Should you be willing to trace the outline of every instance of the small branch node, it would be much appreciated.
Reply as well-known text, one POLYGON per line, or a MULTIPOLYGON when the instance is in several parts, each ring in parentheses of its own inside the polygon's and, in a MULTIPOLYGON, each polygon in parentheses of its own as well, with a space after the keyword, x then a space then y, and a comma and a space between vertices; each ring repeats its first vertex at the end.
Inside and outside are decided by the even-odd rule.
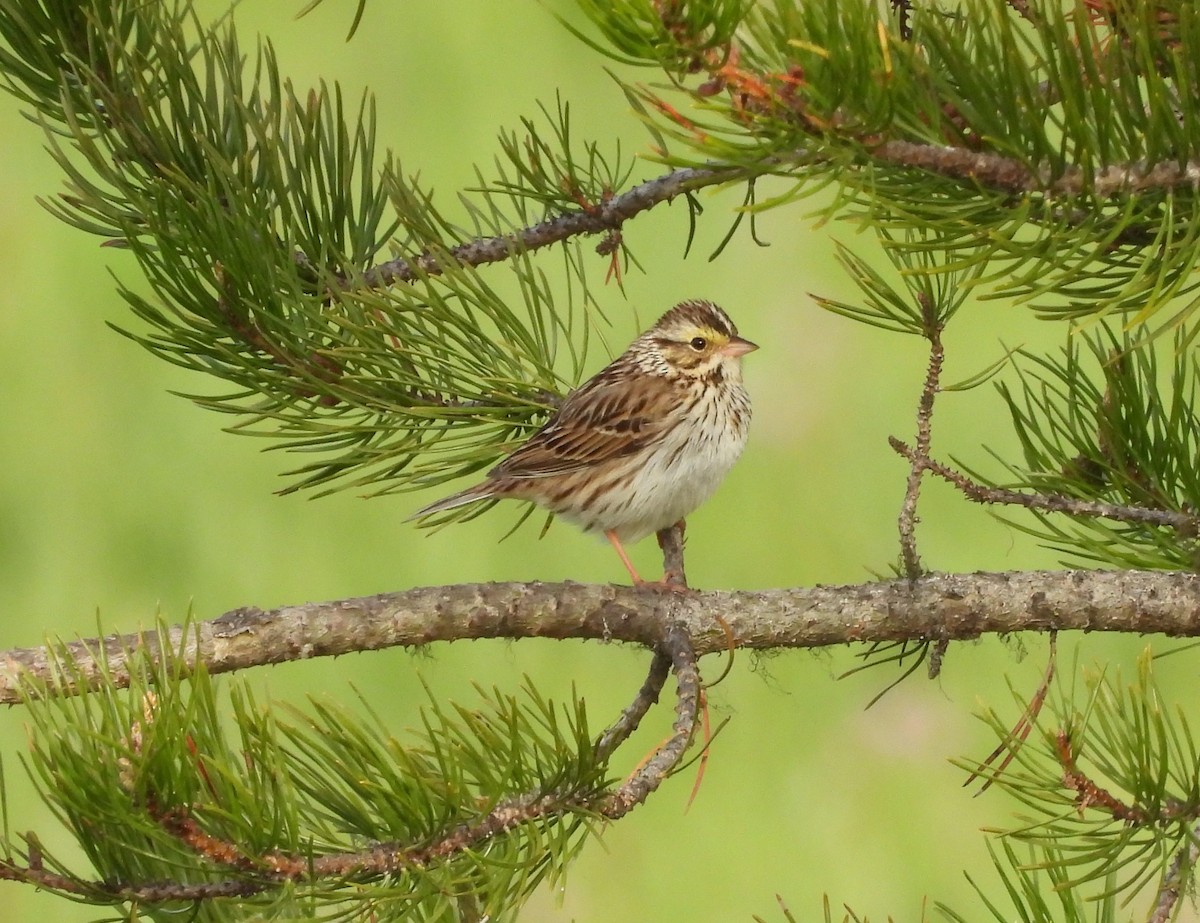
POLYGON ((1090 807, 1096 807, 1107 812, 1115 819, 1135 825, 1144 825, 1149 819, 1144 810, 1135 806, 1127 805, 1107 790, 1092 780, 1078 768, 1068 732, 1060 729, 1056 735, 1056 744, 1059 761, 1063 771, 1063 785, 1076 793, 1075 801, 1080 814, 1090 807))

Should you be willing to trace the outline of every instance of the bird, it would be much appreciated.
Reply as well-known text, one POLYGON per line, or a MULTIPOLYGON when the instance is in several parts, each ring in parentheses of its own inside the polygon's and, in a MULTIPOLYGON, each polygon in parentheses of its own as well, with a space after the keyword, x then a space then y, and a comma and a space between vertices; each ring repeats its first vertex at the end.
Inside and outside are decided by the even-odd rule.
POLYGON ((546 423, 488 472, 484 481, 421 508, 408 519, 414 520, 476 502, 509 498, 530 501, 590 533, 604 535, 616 551, 635 585, 668 586, 666 579, 652 583, 641 578, 623 546, 681 522, 711 496, 739 458, 747 441, 752 406, 742 378, 742 357, 759 347, 741 336, 726 312, 709 300, 685 300, 666 312, 616 359, 568 395, 546 423))

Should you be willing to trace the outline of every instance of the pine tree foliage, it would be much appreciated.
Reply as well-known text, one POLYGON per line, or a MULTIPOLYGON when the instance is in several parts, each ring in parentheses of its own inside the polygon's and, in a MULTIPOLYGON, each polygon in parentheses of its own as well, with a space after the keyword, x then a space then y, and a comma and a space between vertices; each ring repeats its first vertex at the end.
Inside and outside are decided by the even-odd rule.
MULTIPOLYGON (((131 251, 151 289, 127 285, 122 292, 143 324, 129 333, 160 356, 224 381, 230 391, 193 395, 202 405, 236 415, 233 431, 267 436, 302 458, 291 487, 389 492, 430 485, 484 469, 541 421, 587 366, 598 319, 579 242, 564 243, 557 259, 534 259, 523 231, 601 207, 628 186, 631 162, 571 132, 569 104, 561 100, 500 137, 500 158, 461 199, 468 223, 457 223, 377 145, 371 97, 350 108, 335 84, 299 94, 281 74, 267 41, 246 50, 230 22, 202 23, 187 3, 8 7, 3 14, 5 80, 43 122, 70 187, 49 206, 67 221, 131 251), (479 240, 497 241, 505 269, 486 273, 476 251, 479 240)), ((927 265, 903 269, 909 278, 968 271, 976 295, 1028 302, 1047 318, 1111 317, 1115 326, 1165 317, 1189 338, 1195 220, 1190 126, 1199 122, 1189 46, 1197 26, 1190 3, 1159 3, 1151 19, 1137 3, 1046 3, 1031 7, 978 0, 904 8, 904 24, 883 3, 668 3, 580 4, 594 26, 581 37, 623 63, 656 67, 667 82, 624 84, 669 167, 707 171, 701 183, 743 183, 751 213, 837 186, 819 210, 865 222, 907 263, 926 253, 927 265), (769 174, 791 181, 791 190, 760 202, 755 179, 769 174)), ((613 262, 633 258, 613 221, 600 246, 613 262)), ((1074 528, 1051 522, 1043 533, 1057 546, 1074 528)), ((1082 538, 1065 543, 1094 560, 1098 543, 1082 538)), ((912 304, 913 290, 902 284, 889 300, 912 304)), ((859 319, 885 318, 876 305, 858 310, 859 319)), ((1123 504, 1140 499, 1111 484, 1123 504)), ((1184 548, 1159 560, 1191 559, 1184 548)))
MULTIPOLYGON (((720 162, 771 164, 798 183, 796 193, 769 204, 781 204, 832 181, 842 185, 827 207, 829 215, 849 209, 882 226, 920 228, 934 247, 989 266, 990 296, 1029 301, 1041 312, 1058 317, 1119 314, 1149 318, 1174 299, 1193 294, 1195 207, 1193 145, 1186 127, 1197 123, 1194 64, 1186 49, 1195 47, 1197 22, 1192 4, 1040 3, 1024 18, 1006 3, 982 0, 942 4, 901 4, 907 9, 909 39, 882 16, 889 4, 818 2, 663 4, 633 0, 624 4, 583 3, 605 38, 594 46, 627 62, 662 67, 669 83, 626 85, 663 141, 662 160, 674 165, 720 162), (1153 6, 1170 20, 1140 21, 1153 6)), ((1189 299, 1172 314, 1185 318, 1193 303, 1189 299)))
MULTIPOLYGON (((543 699, 530 684, 517 696, 480 688, 471 706, 429 699, 417 728, 398 739, 365 700, 352 709, 315 697, 303 711, 260 702, 246 683, 222 689, 202 671, 187 671, 180 653, 155 663, 144 651, 128 653, 138 665, 129 690, 106 687, 64 700, 31 687, 29 713, 34 731, 28 767, 59 820, 74 833, 97 874, 93 883, 32 843, 15 851, 12 834, 5 834, 6 859, 27 863, 37 850, 37 865, 71 883, 63 895, 116 910, 128 906, 153 919, 176 919, 181 912, 200 920, 281 919, 380 920, 508 919, 543 878, 560 879, 597 819, 588 808, 609 785, 603 760, 592 742, 581 700, 561 705, 543 699), (471 838, 472 827, 498 815, 518 792, 522 796, 505 828, 471 838)), ((64 657, 62 681, 74 680, 64 657)))
POLYGON ((1156 884, 1160 876, 1171 880, 1176 890, 1186 888, 1198 857, 1197 838, 1200 827, 1200 757, 1188 718, 1187 703, 1170 703, 1159 689, 1153 674, 1153 655, 1147 648, 1137 665, 1137 675, 1128 683, 1116 672, 1088 671, 1079 686, 1063 683, 1038 737, 1025 746, 1013 747, 1008 724, 993 712, 984 717, 1011 751, 1014 761, 990 781, 1013 794, 1026 810, 1018 826, 998 832, 1001 838, 994 854, 1013 907, 993 912, 997 919, 1011 919, 1014 910, 1020 920, 1084 919, 1088 903, 1111 919, 1118 904, 1156 884))
MULTIPOLYGON (((438 212, 428 192, 404 177, 391 155, 377 152, 372 101, 350 109, 335 85, 299 94, 279 73, 273 51, 265 41, 246 51, 231 24, 203 25, 186 2, 5 7, 0 24, 10 48, 5 60, 9 86, 38 113, 70 189, 49 204, 60 218, 132 252, 151 290, 126 285, 121 292, 144 325, 129 334, 166 360, 212 375, 233 390, 195 398, 207 407, 238 415, 236 431, 271 435, 306 458, 321 457, 295 471, 296 486, 322 486, 337 478, 358 489, 432 484, 488 465, 533 425, 580 374, 591 326, 577 252, 565 248, 558 272, 533 263, 516 243, 506 248, 515 299, 449 252, 461 240, 502 233, 531 220, 530 205, 512 186, 542 198, 551 175, 583 197, 595 195, 592 181, 612 180, 609 163, 592 146, 579 154, 545 146, 528 123, 531 162, 510 138, 514 183, 503 173, 470 203, 471 226, 457 226, 438 212), (363 279, 373 264, 390 253, 429 260, 383 289, 363 279)), ((571 141, 566 107, 549 115, 555 141, 571 141)))
MULTIPOLYGON (((447 207, 378 144, 372 96, 350 103, 335 82, 297 90, 281 72, 268 40, 243 41, 227 16, 206 23, 186 0, 11 0, 0 5, 0 77, 44 131, 67 188, 45 204, 61 220, 112 245, 133 319, 122 331, 161 358, 201 374, 193 400, 298 457, 289 489, 385 492, 421 488, 485 469, 545 418, 588 368, 605 321, 590 290, 592 275, 638 266, 620 228, 654 204, 682 196, 695 223, 706 218, 692 195, 705 186, 738 186, 746 199, 731 236, 764 210, 804 204, 816 218, 849 218, 884 249, 890 270, 845 247, 839 257, 862 299, 821 303, 849 319, 928 340, 930 357, 910 484, 933 471, 983 502, 1022 503, 1036 512, 1035 532, 1068 558, 1107 566, 1197 570, 1200 488, 1195 472, 1197 264, 1200 259, 1200 13, 1186 0, 945 0, 933 3, 830 0, 577 0, 587 24, 567 27, 620 68, 615 77, 652 140, 661 178, 632 186, 633 162, 617 147, 575 135, 569 100, 557 99, 499 136, 497 158, 447 207), (1010 476, 1003 488, 961 476, 928 455, 946 326, 999 300, 1023 305, 1070 334, 1060 354, 1005 354, 970 386, 1011 364, 999 386, 1025 457, 1000 459, 1010 476)), ((70 698, 32 688, 33 749, 27 768, 96 871, 90 878, 5 829, 0 870, 125 918, 509 920, 540 879, 558 879, 595 826, 607 779, 608 747, 594 744, 581 702, 555 706, 530 687, 517 696, 482 689, 470 708, 430 701, 420 730, 402 742, 383 722, 321 700, 286 715, 236 685, 225 695, 180 657, 142 663, 128 692, 111 685, 70 698)), ((1163 705, 1146 661, 1132 685, 1102 675, 1028 710, 1029 743, 993 719, 1011 761, 985 777, 1022 801, 1029 815, 993 848, 1006 902, 981 883, 981 897, 996 920, 1116 919, 1119 898, 1148 888, 1175 897, 1155 919, 1175 916, 1200 852, 1200 764, 1185 711, 1163 705)), ((915 551, 902 556, 910 578, 921 572, 915 551)))
MULTIPOLYGON (((842 257, 867 297, 863 305, 825 304, 844 314, 889 329, 920 330, 913 304, 935 275, 959 272, 978 298, 1026 302, 1044 318, 1086 322, 1098 344, 1115 338, 1124 344, 1099 363, 1064 362, 1047 371, 1042 357, 1019 356, 1018 394, 1004 390, 1030 465, 1010 487, 1106 499, 1127 507, 1190 511, 1190 456, 1189 399, 1196 372, 1187 354, 1194 328, 1198 168, 1195 158, 1197 15, 1193 4, 1098 2, 904 4, 905 29, 884 20, 884 3, 659 4, 583 4, 604 37, 593 45, 627 62, 662 68, 668 82, 625 84, 659 141, 662 162, 676 167, 716 162, 757 163, 795 181, 793 191, 756 207, 780 206, 835 182, 840 186, 818 213, 869 222, 901 271, 901 285, 890 284, 853 253, 842 257), (1159 361, 1149 339, 1173 328, 1180 371, 1165 383, 1154 374, 1159 361), (1141 405, 1137 413, 1106 413, 1101 407, 1119 351, 1125 399, 1141 405), (1050 370, 1072 411, 1056 415, 1041 379, 1050 370), (1112 478, 1114 446, 1147 467, 1112 478), (1033 448, 1044 439, 1078 448, 1054 464, 1055 450, 1033 448), (1098 427, 1073 400, 1079 392, 1106 421, 1098 427), (1171 405, 1171 422, 1146 420, 1171 405), (1032 432, 1027 424, 1031 405, 1041 410, 1032 432), (913 265, 920 253, 932 256, 923 268, 913 265), (1172 443, 1165 455, 1149 443, 1172 443)), ((1060 516, 1043 516, 1039 534, 1072 556, 1121 566, 1194 567, 1193 528, 1151 528, 1084 519, 1064 523, 1060 516)))
POLYGON ((1062 551, 1099 562, 1147 569, 1196 570, 1200 562, 1191 515, 1200 505, 1200 483, 1195 465, 1200 418, 1197 414, 1197 370, 1195 353, 1178 332, 1171 343, 1137 344, 1130 333, 1106 328, 1073 334, 1059 355, 1022 355, 1024 367, 1016 387, 1000 386, 1025 453, 1025 465, 1011 468, 1018 483, 1035 485, 1039 491, 1120 504, 1139 509, 1180 514, 1177 522, 1115 522, 1097 518, 1078 518, 1064 524, 1046 514, 1038 514, 1042 530, 1062 551))

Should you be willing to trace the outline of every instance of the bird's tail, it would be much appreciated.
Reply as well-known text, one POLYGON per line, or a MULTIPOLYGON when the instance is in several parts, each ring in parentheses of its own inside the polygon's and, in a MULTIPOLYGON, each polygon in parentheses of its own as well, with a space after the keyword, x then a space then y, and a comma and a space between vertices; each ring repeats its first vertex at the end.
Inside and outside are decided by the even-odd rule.
POLYGON ((494 489, 488 483, 481 483, 435 502, 410 515, 405 521, 410 521, 440 512, 488 499, 494 496, 494 489))

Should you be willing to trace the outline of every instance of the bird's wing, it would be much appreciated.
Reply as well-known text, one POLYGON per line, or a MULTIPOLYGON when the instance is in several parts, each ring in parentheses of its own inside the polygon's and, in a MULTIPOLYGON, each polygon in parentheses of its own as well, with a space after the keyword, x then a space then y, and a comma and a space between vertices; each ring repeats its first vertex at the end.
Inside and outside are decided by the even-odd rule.
POLYGON ((623 376, 611 378, 597 377, 569 396, 553 418, 489 473, 490 477, 544 477, 598 465, 639 452, 658 441, 674 423, 682 395, 669 380, 644 374, 631 380, 623 376))

